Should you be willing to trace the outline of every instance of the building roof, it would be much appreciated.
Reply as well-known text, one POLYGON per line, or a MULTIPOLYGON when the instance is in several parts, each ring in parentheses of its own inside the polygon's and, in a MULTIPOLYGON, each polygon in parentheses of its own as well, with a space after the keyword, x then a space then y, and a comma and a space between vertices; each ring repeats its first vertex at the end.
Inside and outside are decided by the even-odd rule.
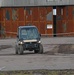
POLYGON ((51 6, 64 5, 74 5, 74 0, 0 0, 0 7, 12 7, 25 6, 51 6))

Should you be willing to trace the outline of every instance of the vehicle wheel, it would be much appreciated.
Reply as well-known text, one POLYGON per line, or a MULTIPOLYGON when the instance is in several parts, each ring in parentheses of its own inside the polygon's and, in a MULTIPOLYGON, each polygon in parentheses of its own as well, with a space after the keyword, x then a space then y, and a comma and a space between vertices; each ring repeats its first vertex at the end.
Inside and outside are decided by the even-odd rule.
POLYGON ((19 47, 15 46, 15 54, 18 54, 18 48, 19 47))
POLYGON ((43 52, 43 48, 42 44, 40 44, 39 49, 39 53, 42 54, 43 52))
POLYGON ((19 55, 22 55, 23 53, 23 46, 21 45, 19 45, 18 52, 19 55))

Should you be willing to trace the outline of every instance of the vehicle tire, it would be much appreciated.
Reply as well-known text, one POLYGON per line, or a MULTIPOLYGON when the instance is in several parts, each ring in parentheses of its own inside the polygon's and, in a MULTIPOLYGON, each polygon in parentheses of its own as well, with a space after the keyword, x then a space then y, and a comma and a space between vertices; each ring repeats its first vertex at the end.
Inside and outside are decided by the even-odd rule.
POLYGON ((39 50, 34 50, 34 53, 39 53, 39 50))
POLYGON ((18 52, 19 55, 22 55, 23 53, 23 46, 21 45, 19 45, 18 52))
POLYGON ((39 46, 39 53, 42 54, 43 52, 43 47, 41 43, 39 46))
POLYGON ((18 54, 18 48, 19 47, 15 46, 15 54, 18 54))

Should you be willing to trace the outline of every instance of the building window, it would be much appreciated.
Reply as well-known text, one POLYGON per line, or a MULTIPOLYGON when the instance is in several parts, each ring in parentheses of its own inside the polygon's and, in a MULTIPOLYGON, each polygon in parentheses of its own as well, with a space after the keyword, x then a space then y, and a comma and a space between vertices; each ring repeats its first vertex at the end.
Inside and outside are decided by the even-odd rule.
POLYGON ((61 15, 63 15, 63 8, 61 8, 61 15))
POLYGON ((26 7, 25 10, 27 11, 28 15, 32 15, 32 9, 31 11, 30 7, 26 7))
POLYGON ((7 9, 5 16, 6 16, 6 20, 10 20, 10 14, 8 10, 7 9))
POLYGON ((53 15, 52 17, 53 12, 49 12, 46 16, 47 21, 52 21, 53 19, 53 15))
POLYGON ((14 9, 13 7, 12 12, 12 20, 17 20, 17 9, 14 9))
POLYGON ((66 8, 66 15, 68 18, 68 5, 66 8))
POLYGON ((73 8, 73 12, 72 13, 74 18, 74 6, 73 8))

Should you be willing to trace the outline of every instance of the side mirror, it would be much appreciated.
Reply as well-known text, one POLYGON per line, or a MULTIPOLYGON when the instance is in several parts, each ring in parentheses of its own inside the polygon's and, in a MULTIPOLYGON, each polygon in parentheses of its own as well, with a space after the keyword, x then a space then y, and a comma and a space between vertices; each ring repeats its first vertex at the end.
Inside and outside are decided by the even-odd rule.
POLYGON ((40 36, 41 38, 41 34, 39 34, 40 36))
POLYGON ((19 35, 17 35, 17 38, 19 38, 19 35))

